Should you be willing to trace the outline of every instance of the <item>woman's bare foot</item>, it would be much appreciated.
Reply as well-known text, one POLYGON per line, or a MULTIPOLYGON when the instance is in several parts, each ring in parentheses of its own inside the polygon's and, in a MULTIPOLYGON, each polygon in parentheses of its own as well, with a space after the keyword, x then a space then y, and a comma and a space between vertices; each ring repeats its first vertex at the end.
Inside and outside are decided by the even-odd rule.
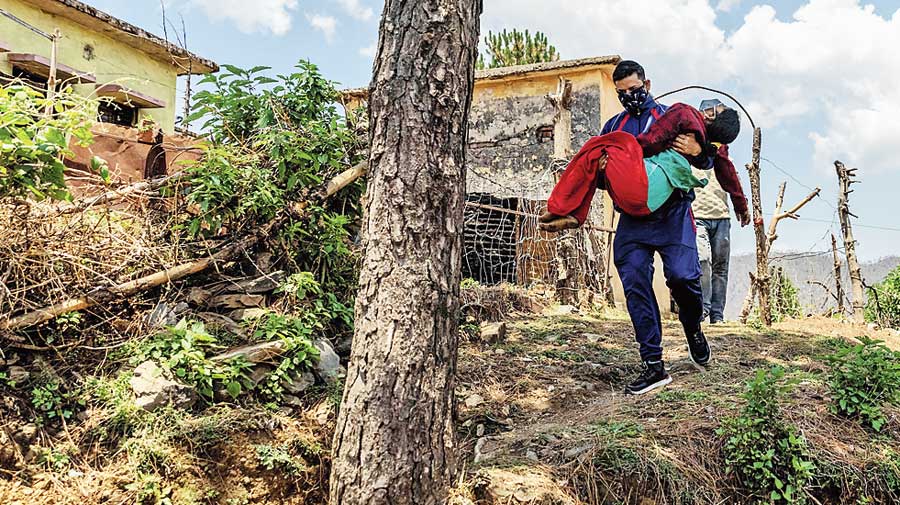
POLYGON ((539 217, 539 223, 547 223, 563 217, 559 215, 551 213, 548 211, 544 211, 539 217))
POLYGON ((576 228, 580 225, 577 219, 571 216, 564 216, 562 217, 558 217, 554 220, 547 222, 542 222, 539 224, 539 228, 544 231, 551 232, 559 232, 568 229, 576 228))

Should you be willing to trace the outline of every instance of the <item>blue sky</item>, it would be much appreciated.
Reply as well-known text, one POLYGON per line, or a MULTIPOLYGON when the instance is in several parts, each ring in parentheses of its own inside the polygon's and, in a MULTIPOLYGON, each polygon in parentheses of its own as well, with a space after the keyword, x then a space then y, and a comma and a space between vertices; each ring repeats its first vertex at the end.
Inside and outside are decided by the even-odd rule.
MULTIPOLYGON (((900 118, 895 111, 900 99, 900 60, 894 53, 900 45, 900 1, 814 0, 784 0, 764 2, 740 0, 486 0, 481 32, 516 27, 544 31, 564 58, 617 54, 643 62, 656 93, 696 83, 727 91, 742 101, 763 129, 763 158, 763 202, 764 210, 771 213, 779 183, 788 180, 786 206, 802 199, 814 185, 822 188, 822 195, 801 211, 801 221, 782 221, 776 250, 823 251, 830 245, 830 231, 840 234, 835 212, 836 178, 832 161, 837 158, 859 168, 862 181, 851 196, 851 208, 859 217, 855 224, 859 255, 865 260, 900 253, 900 224, 895 216, 899 206, 900 164, 896 151, 900 138, 900 118)), ((325 76, 345 87, 364 86, 369 80, 382 3, 372 0, 165 0, 167 14, 177 27, 184 16, 190 50, 215 61, 245 67, 265 65, 286 73, 298 59, 308 59, 319 66, 325 76)), ((158 0, 89 0, 90 4, 162 36, 161 6, 158 0)), ((750 134, 744 134, 732 147, 733 158, 749 191, 743 166, 750 156, 750 134)), ((733 230, 733 251, 753 251, 752 229, 733 230)), ((702 95, 684 92, 667 100, 697 103, 702 95)))

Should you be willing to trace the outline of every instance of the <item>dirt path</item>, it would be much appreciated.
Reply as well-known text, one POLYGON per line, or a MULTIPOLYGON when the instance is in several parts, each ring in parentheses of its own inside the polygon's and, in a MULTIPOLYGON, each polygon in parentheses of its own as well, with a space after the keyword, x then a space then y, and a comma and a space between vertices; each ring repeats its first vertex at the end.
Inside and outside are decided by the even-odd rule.
MULTIPOLYGON (((492 495, 502 503, 633 503, 637 504, 730 503, 740 498, 734 482, 726 474, 719 448, 721 443, 715 432, 722 418, 736 411, 744 384, 758 369, 781 365, 797 383, 785 414, 798 425, 824 460, 840 464, 850 474, 860 473, 875 452, 897 445, 897 438, 875 443, 857 426, 828 413, 821 357, 833 350, 832 334, 851 335, 854 329, 827 327, 821 320, 804 332, 802 326, 785 323, 777 329, 763 332, 737 324, 710 326, 706 331, 713 350, 713 362, 706 371, 698 372, 688 361, 686 343, 676 322, 666 322, 664 332, 665 359, 675 381, 660 391, 638 397, 622 394, 625 383, 639 371, 639 359, 631 325, 620 313, 604 316, 574 315, 522 317, 509 322, 510 331, 505 342, 490 346, 474 343, 462 347, 460 359, 460 396, 467 463, 481 475, 470 485, 478 497, 492 495), (851 450, 835 443, 835 433, 850 441, 851 450)), ((899 431, 896 418, 888 430, 899 431)))

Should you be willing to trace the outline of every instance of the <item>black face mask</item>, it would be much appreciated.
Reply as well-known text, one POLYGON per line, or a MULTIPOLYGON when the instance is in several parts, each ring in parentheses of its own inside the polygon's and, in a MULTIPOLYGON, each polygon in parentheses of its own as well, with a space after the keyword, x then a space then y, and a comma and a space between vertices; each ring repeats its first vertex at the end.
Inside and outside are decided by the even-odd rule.
POLYGON ((629 93, 619 93, 618 96, 620 102, 629 114, 634 117, 640 117, 643 112, 641 108, 644 104, 649 96, 648 92, 643 86, 629 93))

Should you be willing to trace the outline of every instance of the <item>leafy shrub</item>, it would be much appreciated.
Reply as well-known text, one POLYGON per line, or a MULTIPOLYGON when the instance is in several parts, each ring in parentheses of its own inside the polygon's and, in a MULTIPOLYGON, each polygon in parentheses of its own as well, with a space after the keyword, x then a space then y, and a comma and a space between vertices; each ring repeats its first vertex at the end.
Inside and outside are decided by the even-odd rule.
POLYGON ((145 345, 134 359, 135 363, 151 359, 183 381, 194 386, 200 395, 211 401, 213 397, 215 384, 222 384, 233 398, 238 397, 245 387, 253 387, 249 377, 250 364, 240 359, 235 359, 224 361, 212 361, 209 356, 222 349, 216 336, 207 332, 203 323, 182 321, 158 334, 145 345))
POLYGON ((865 317, 868 322, 876 322, 885 327, 896 328, 900 328, 900 266, 898 266, 881 282, 870 288, 865 307, 865 317))
MULTIPOLYGON (((39 91, 22 84, 15 84, 0 88, 0 198, 22 198, 71 200, 71 196, 65 187, 63 158, 74 156, 69 147, 69 137, 74 137, 79 145, 88 146, 93 138, 90 130, 96 111, 96 102, 76 95, 68 88, 57 94, 52 100, 44 97, 39 91), (48 106, 52 109, 50 115, 45 112, 48 106)), ((100 160, 96 159, 91 165, 95 168, 104 170, 103 176, 108 178, 108 173, 100 160)))
POLYGON ((361 155, 360 143, 334 105, 340 97, 333 83, 323 78, 314 64, 300 61, 296 72, 272 78, 264 75, 267 66, 246 70, 223 64, 223 71, 209 76, 203 81, 213 89, 195 93, 192 120, 202 117, 211 142, 203 159, 187 168, 184 194, 188 212, 183 215, 178 227, 190 236, 219 234, 229 230, 249 230, 282 215, 286 220, 269 243, 280 248, 289 272, 310 271, 326 290, 342 300, 351 298, 356 287, 357 258, 350 246, 350 238, 362 211, 359 201, 363 184, 357 183, 322 204, 312 197, 324 182, 358 161, 361 155))
POLYGON ((805 486, 811 476, 814 465, 809 459, 806 441, 793 426, 781 420, 779 402, 789 386, 782 383, 784 370, 777 367, 770 370, 759 370, 754 378, 747 383, 746 391, 741 396, 748 402, 738 416, 726 419, 717 433, 726 439, 723 449, 728 472, 736 475, 741 483, 752 493, 758 503, 806 504, 805 486))
POLYGON ((881 407, 886 403, 897 403, 900 398, 900 354, 890 350, 882 342, 873 340, 866 337, 861 337, 861 343, 854 345, 846 343, 834 353, 826 357, 830 370, 828 382, 831 391, 833 402, 830 407, 833 412, 850 417, 857 417, 866 425, 880 431, 886 420, 881 407))
POLYGON ((802 316, 802 310, 797 289, 793 283, 781 267, 772 268, 770 288, 771 314, 773 321, 779 322, 789 318, 798 318, 802 316))

